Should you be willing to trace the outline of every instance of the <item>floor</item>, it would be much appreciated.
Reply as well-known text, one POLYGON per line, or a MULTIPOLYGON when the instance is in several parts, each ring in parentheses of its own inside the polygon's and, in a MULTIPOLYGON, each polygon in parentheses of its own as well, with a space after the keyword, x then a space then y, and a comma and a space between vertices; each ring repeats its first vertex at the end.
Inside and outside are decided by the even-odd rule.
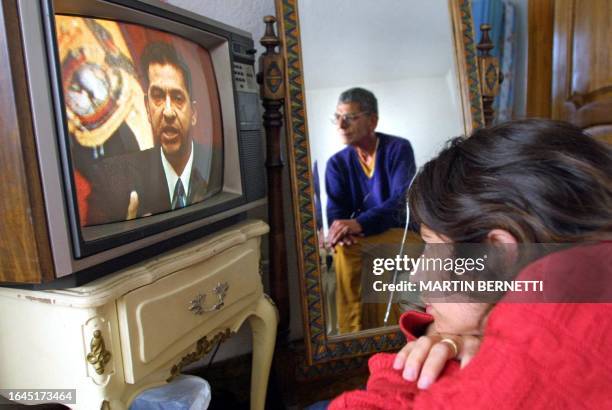
MULTIPOLYGON (((332 399, 345 391, 363 388, 368 376, 367 369, 363 366, 357 369, 345 371, 342 375, 328 374, 311 379, 295 382, 295 377, 287 376, 287 369, 295 369, 287 358, 281 356, 281 360, 277 360, 273 367, 270 378, 267 395, 266 410, 300 410, 320 401, 332 399), (287 383, 290 379, 294 380, 287 383)), ((202 368, 189 372, 207 380, 211 386, 212 392, 212 399, 209 410, 222 410, 231 409, 240 410, 249 408, 250 376, 250 366, 251 356, 247 355, 216 363, 208 368, 202 368)))

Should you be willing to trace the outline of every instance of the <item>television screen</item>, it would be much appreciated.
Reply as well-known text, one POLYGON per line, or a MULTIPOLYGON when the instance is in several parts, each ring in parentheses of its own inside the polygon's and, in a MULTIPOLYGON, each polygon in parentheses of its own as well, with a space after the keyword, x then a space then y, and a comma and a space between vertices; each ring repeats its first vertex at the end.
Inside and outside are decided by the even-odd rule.
POLYGON ((57 14, 55 20, 64 108, 68 131, 69 165, 75 191, 80 227, 86 227, 136 219, 173 211, 199 203, 202 207, 223 189, 224 136, 219 90, 210 51, 196 43, 176 35, 139 25, 95 18, 88 18, 57 14))
POLYGON ((265 158, 258 86, 255 82, 253 40, 248 32, 154 0, 135 1, 115 0, 19 0, 19 18, 23 58, 15 57, 25 74, 42 196, 42 205, 47 229, 41 249, 48 249, 49 275, 62 280, 52 286, 76 286, 234 224, 247 217, 246 212, 265 203, 266 184, 264 166, 265 158))

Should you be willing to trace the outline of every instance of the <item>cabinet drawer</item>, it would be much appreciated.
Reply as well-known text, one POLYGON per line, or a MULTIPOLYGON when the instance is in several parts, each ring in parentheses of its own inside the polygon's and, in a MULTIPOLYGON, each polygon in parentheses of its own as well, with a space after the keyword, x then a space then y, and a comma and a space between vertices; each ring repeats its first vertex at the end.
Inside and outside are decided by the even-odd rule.
POLYGON ((126 381, 133 383, 175 357, 184 350, 228 319, 241 307, 243 302, 263 292, 258 270, 259 254, 256 241, 248 241, 247 244, 231 248, 209 259, 195 263, 186 268, 166 276, 150 284, 128 293, 118 300, 118 311, 126 381), (212 290, 220 283, 228 285, 223 301, 223 306, 218 310, 198 314, 189 308, 198 295, 202 295, 201 306, 205 310, 220 302, 219 298, 212 290))

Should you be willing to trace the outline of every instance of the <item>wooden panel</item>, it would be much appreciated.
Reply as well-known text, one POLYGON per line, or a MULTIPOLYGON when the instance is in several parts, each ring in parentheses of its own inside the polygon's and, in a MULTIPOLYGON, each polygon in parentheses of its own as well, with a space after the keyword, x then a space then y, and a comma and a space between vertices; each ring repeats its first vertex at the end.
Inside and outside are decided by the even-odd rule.
POLYGON ((534 117, 551 118, 551 108, 553 44, 554 10, 554 0, 528 0, 528 64, 527 93, 527 105, 526 112, 527 116, 534 117))
POLYGON ((608 139, 612 121, 612 56, 610 39, 612 39, 612 2, 605 0, 557 0, 555 6, 555 30, 552 114, 553 118, 568 121, 586 129, 597 130, 597 134, 604 139, 608 139))
POLYGON ((23 56, 15 0, 3 0, 0 10, 0 22, 3 23, 0 32, 0 63, 3 68, 0 72, 0 120, 2 134, 0 148, 0 282, 18 282, 37 283, 54 277, 41 189, 26 82, 24 78, 23 56), (10 70, 5 69, 10 65, 10 70))
POLYGON ((595 138, 607 143, 612 144, 612 124, 608 124, 606 125, 599 125, 591 127, 586 128, 585 131, 595 138))

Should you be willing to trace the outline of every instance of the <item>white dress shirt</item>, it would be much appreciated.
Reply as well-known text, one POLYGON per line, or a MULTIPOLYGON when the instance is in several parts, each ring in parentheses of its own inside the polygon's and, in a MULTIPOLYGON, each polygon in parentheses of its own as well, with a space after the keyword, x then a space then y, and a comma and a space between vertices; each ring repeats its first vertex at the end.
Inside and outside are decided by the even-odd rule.
POLYGON ((170 203, 172 203, 175 186, 180 177, 182 184, 184 188, 186 197, 188 198, 189 190, 190 176, 193 162, 194 152, 193 140, 191 143, 191 152, 187 163, 181 175, 179 176, 174 169, 165 156, 162 147, 160 150, 161 159, 165 174, 168 185, 168 191, 169 195, 170 203))

